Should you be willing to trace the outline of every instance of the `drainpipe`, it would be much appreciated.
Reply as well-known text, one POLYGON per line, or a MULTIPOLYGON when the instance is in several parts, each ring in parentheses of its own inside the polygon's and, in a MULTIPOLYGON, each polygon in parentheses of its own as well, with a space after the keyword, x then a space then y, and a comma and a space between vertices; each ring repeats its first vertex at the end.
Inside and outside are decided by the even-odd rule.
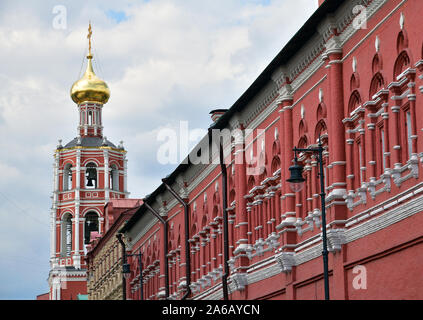
MULTIPOLYGON (((229 258, 228 224, 227 203, 227 170, 226 165, 224 162, 223 149, 223 145, 219 134, 219 160, 221 169, 222 179, 222 200, 223 222, 223 239, 224 253, 223 251, 224 259, 224 273, 222 276, 222 280, 223 300, 228 300, 228 285, 227 281, 230 273, 228 262, 229 258)), ((211 135, 212 128, 209 128, 208 132, 209 134, 209 143, 212 143, 212 133, 211 135)))
POLYGON ((167 179, 165 178, 161 180, 167 189, 176 199, 184 208, 185 235, 185 249, 186 271, 186 286, 187 290, 181 300, 187 299, 191 293, 191 287, 190 289, 191 279, 191 271, 190 254, 189 231, 189 207, 187 203, 172 189, 170 185, 167 184, 167 179))
POLYGON ((168 225, 167 220, 166 220, 154 209, 147 203, 147 199, 144 199, 143 202, 149 211, 163 224, 164 230, 164 252, 165 274, 165 296, 166 300, 168 299, 169 295, 169 279, 168 258, 168 225))
POLYGON ((229 267, 228 262, 229 258, 228 225, 227 200, 227 173, 226 164, 224 163, 223 152, 223 147, 222 143, 219 143, 220 151, 220 163, 222 175, 222 197, 223 223, 224 257, 224 273, 222 277, 222 281, 223 295, 224 300, 228 300, 228 286, 227 281, 229 274, 229 267))
MULTIPOLYGON (((126 254, 126 248, 125 244, 122 239, 122 235, 121 233, 117 233, 116 236, 122 247, 123 258, 122 261, 122 267, 123 269, 123 265, 127 263, 126 254)), ((123 300, 126 300, 126 280, 122 272, 122 288, 123 300)))

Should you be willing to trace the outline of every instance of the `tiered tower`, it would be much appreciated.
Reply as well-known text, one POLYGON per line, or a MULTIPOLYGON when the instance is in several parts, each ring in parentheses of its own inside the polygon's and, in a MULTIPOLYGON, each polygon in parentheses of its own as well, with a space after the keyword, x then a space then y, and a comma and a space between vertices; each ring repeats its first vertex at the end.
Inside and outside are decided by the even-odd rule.
POLYGON ((77 104, 79 113, 78 136, 62 147, 60 139, 54 155, 54 183, 53 200, 51 212, 51 245, 49 283, 51 300, 60 300, 77 299, 77 294, 86 294, 87 290, 86 281, 86 266, 85 261, 86 247, 90 240, 91 232, 96 231, 101 234, 104 229, 104 206, 110 199, 127 197, 127 167, 126 152, 123 147, 122 143, 117 147, 103 136, 102 113, 103 106, 109 99, 110 91, 106 83, 95 75, 92 67, 91 40, 91 24, 88 29, 89 51, 87 57, 87 68, 82 78, 74 83, 71 89, 71 98, 77 104))

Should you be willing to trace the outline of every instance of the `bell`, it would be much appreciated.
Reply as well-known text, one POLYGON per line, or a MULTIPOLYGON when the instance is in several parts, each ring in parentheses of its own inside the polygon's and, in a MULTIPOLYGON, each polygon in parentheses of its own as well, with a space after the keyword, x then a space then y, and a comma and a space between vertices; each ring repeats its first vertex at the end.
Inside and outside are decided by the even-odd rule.
POLYGON ((96 172, 94 170, 90 169, 88 169, 87 172, 87 186, 90 187, 94 186, 93 181, 94 180, 96 179, 96 172))

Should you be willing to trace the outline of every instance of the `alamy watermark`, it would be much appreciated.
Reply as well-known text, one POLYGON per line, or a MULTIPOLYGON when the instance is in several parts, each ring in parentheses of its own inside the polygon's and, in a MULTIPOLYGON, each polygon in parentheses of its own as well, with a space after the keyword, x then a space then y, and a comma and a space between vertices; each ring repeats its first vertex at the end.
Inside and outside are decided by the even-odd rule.
POLYGON ((356 265, 353 269, 352 272, 353 274, 357 274, 357 275, 353 277, 352 285, 355 290, 366 290, 367 288, 367 270, 365 266, 360 265, 356 265))
POLYGON ((57 5, 52 8, 52 12, 55 16, 53 17, 52 24, 53 28, 57 30, 62 30, 67 29, 67 10, 65 6, 63 5, 57 5))
POLYGON ((223 147, 223 153, 224 163, 228 165, 233 162, 236 164, 246 164, 247 175, 259 175, 264 172, 265 162, 265 147, 266 145, 264 129, 236 129, 232 130, 226 129, 212 129, 209 131, 202 129, 197 129, 189 130, 188 121, 180 121, 179 130, 168 128, 160 129, 157 135, 157 141, 163 142, 159 147, 157 153, 157 159, 160 164, 176 164, 180 163, 201 164, 220 164, 220 148, 223 147), (189 144, 198 140, 201 139, 199 143, 189 152, 189 144), (245 155, 241 152, 237 152, 236 144, 245 149, 245 155))

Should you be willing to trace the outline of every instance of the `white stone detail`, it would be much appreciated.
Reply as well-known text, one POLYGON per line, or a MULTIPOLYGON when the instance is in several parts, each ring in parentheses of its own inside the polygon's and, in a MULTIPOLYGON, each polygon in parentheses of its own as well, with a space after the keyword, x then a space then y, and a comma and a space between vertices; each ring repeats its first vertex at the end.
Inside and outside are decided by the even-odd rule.
POLYGON ((331 229, 327 230, 327 237, 328 251, 331 252, 336 252, 341 250, 342 246, 342 244, 346 243, 345 230, 346 229, 338 228, 336 229, 331 229))
POLYGON ((278 264, 281 270, 281 272, 290 272, 295 264, 294 253, 292 252, 281 252, 281 253, 275 256, 275 260, 278 264))
POLYGON ((230 278, 235 286, 235 290, 239 291, 243 291, 248 284, 248 282, 247 277, 245 273, 240 273, 238 272, 231 275, 230 278))

